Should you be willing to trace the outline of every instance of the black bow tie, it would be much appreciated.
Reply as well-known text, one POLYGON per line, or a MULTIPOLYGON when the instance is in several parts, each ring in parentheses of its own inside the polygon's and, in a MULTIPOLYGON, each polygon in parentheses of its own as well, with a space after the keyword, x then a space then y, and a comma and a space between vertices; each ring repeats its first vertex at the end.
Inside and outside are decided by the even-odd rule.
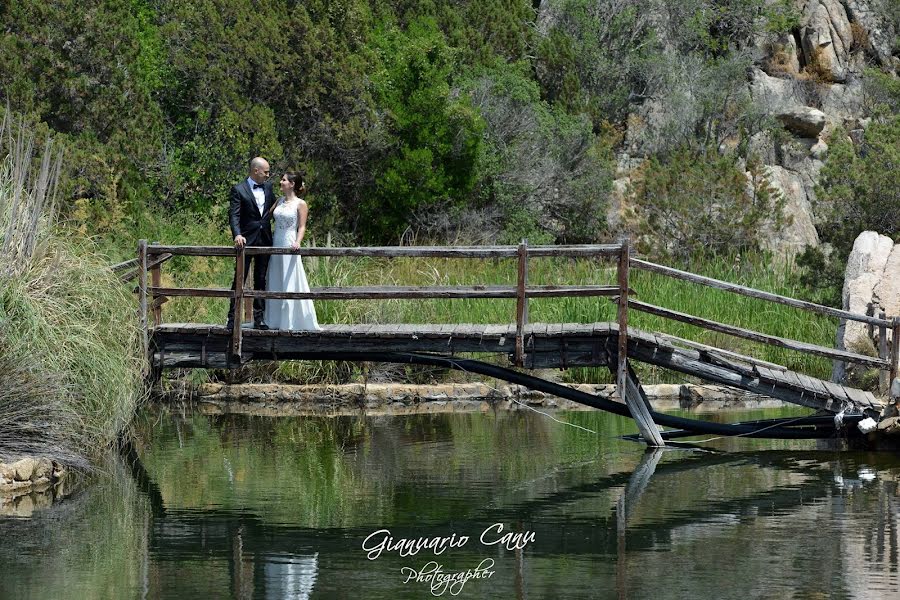
POLYGON ((260 189, 264 189, 264 184, 254 184, 253 186, 253 190, 260 189))

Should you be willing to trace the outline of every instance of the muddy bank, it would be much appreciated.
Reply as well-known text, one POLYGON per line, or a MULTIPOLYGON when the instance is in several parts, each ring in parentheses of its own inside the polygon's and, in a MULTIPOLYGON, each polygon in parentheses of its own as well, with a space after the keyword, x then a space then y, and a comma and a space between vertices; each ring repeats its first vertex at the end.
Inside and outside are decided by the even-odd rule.
MULTIPOLYGON (((231 385, 215 383, 192 387, 180 386, 157 395, 157 400, 165 402, 192 402, 203 412, 266 415, 270 416, 368 414, 408 414, 432 412, 446 412, 536 409, 593 410, 578 403, 516 385, 489 385, 481 383, 417 385, 401 384, 295 385, 273 384, 239 384, 231 385)), ((655 410, 667 410, 679 408, 708 410, 782 407, 784 403, 765 396, 746 394, 713 385, 661 384, 644 386, 655 410)), ((569 387, 606 398, 614 399, 615 386, 610 384, 578 384, 569 387)))

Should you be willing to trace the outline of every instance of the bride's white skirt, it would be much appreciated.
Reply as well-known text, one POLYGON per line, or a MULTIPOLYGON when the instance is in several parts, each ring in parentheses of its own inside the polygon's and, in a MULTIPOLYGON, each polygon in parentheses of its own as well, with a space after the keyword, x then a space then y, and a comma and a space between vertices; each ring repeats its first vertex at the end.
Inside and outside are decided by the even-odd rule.
MULTIPOLYGON (((308 299, 298 300, 267 299, 265 303, 265 322, 271 329, 294 330, 320 330, 317 320, 313 301, 308 299)), ((272 291, 297 292, 310 292, 301 257, 297 255, 272 255, 269 261, 267 275, 267 290, 272 291)))

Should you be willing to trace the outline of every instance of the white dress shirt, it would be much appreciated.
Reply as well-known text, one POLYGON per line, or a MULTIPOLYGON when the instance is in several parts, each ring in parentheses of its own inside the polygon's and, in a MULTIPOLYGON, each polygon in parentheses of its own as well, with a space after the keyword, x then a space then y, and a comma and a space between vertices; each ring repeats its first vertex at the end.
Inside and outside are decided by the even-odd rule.
POLYGON ((264 211, 265 199, 265 192, 263 188, 254 189, 254 185, 257 185, 253 179, 248 177, 247 181, 259 209, 260 215, 262 215, 264 211))

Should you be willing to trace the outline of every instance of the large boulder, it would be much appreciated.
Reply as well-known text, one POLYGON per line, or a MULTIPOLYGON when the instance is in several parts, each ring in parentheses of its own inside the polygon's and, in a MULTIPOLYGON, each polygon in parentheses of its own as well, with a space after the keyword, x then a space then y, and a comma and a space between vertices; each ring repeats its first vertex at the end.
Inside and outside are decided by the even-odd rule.
POLYGON ((796 108, 805 104, 805 98, 800 87, 794 79, 771 76, 759 68, 753 68, 751 74, 751 95, 757 105, 764 109, 767 114, 776 114, 796 108))
POLYGON ((861 78, 855 78, 845 84, 838 83, 820 86, 821 109, 827 114, 829 118, 836 119, 851 120, 865 113, 864 106, 865 98, 861 78))
MULTIPOLYGON (((891 238, 872 231, 864 231, 856 239, 851 252, 848 258, 842 295, 843 309, 860 314, 866 314, 871 310, 876 314, 884 310, 889 317, 900 314, 900 290, 897 285, 900 280, 900 245, 895 246, 891 238)), ((857 352, 873 351, 873 342, 868 334, 868 328, 866 324, 854 321, 845 321, 839 326, 837 336, 837 345, 839 349, 857 352)), ((843 380, 843 367, 836 363, 834 377, 843 380)))
POLYGON ((816 138, 821 133, 825 126, 826 122, 826 114, 820 110, 806 106, 800 106, 781 111, 776 115, 786 129, 802 137, 809 138, 816 138))
POLYGON ((872 299, 873 303, 888 315, 893 316, 900 316, 900 244, 895 244, 893 247, 885 265, 883 274, 881 278, 875 286, 872 299))

